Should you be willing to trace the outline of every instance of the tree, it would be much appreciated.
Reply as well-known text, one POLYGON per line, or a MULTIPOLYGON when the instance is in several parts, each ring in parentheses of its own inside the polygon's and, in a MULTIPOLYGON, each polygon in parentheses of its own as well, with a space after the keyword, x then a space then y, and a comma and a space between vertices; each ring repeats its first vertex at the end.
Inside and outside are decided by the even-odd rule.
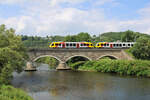
POLYGON ((12 72, 14 71, 21 72, 23 70, 24 60, 27 59, 27 54, 25 53, 25 49, 22 43, 21 38, 20 36, 16 36, 15 33, 15 31, 11 28, 12 29, 7 29, 6 30, 5 25, 1 25, 0 28, 0 84, 9 84, 10 82, 11 77, 12 79, 12 72))
POLYGON ((135 44, 130 50, 130 51, 135 57, 135 58, 139 59, 150 60, 150 38, 148 37, 140 37, 135 44))
POLYGON ((106 32, 108 33, 104 33, 99 36, 101 42, 102 41, 111 42, 115 42, 119 40, 120 42, 121 38, 121 34, 122 36, 123 32, 106 32))
POLYGON ((122 37, 122 41, 125 42, 134 42, 136 37, 136 36, 135 32, 129 30, 124 32, 123 31, 122 37))
POLYGON ((76 35, 72 35, 71 37, 71 35, 67 35, 64 40, 66 42, 77 42, 77 36, 76 35))
POLYGON ((87 41, 91 41, 92 38, 91 38, 90 34, 82 32, 77 35, 77 40, 78 42, 87 41))

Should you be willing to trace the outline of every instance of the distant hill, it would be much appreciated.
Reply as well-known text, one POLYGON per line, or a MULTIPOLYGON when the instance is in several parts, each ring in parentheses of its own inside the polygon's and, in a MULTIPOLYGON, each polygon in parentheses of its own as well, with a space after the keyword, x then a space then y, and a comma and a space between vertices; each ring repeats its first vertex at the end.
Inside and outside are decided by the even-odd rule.
POLYGON ((126 38, 132 42, 136 41, 139 37, 143 36, 148 37, 150 38, 150 35, 142 33, 132 31, 128 30, 129 31, 121 32, 112 32, 102 33, 99 37, 101 42, 102 41, 112 42, 119 41, 124 41, 125 43, 126 39, 123 38, 126 38))
POLYGON ((101 39, 104 39, 104 41, 108 40, 106 41, 111 41, 109 42, 114 41, 119 41, 117 40, 121 41, 121 36, 122 36, 124 32, 106 32, 108 33, 104 33, 100 35, 101 39), (105 40, 104 38, 105 38, 107 39, 105 40))

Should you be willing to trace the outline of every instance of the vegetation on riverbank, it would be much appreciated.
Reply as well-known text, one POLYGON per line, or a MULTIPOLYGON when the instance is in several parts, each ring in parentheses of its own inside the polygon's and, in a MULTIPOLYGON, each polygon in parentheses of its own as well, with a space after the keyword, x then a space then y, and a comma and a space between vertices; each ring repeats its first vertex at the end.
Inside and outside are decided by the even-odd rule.
POLYGON ((33 100, 30 96, 26 95, 28 94, 26 93, 20 89, 15 88, 11 86, 7 86, 3 85, 0 87, 0 100, 33 100))
POLYGON ((150 61, 144 60, 130 60, 132 61, 124 60, 117 60, 105 59, 101 59, 98 61, 88 61, 83 64, 82 65, 80 61, 80 63, 78 62, 74 64, 71 65, 72 68, 77 70, 86 71, 95 71, 100 72, 113 73, 117 73, 123 75, 130 75, 143 76, 150 77, 150 61), (78 65, 78 69, 76 69, 77 67, 78 65))

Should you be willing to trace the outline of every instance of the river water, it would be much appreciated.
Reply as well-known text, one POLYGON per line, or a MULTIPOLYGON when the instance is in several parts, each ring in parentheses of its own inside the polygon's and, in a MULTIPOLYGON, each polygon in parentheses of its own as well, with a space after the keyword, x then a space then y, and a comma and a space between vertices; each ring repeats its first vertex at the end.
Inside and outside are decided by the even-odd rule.
POLYGON ((12 83, 15 87, 20 88, 21 88, 29 93, 29 95, 33 97, 34 99, 35 100, 150 100, 150 79, 148 78, 140 78, 128 76, 121 76, 114 74, 103 73, 97 72, 85 72, 65 71, 48 70, 48 65, 42 64, 39 68, 38 66, 38 71, 34 72, 23 72, 19 74, 15 73, 14 74, 14 80, 13 78, 12 83))

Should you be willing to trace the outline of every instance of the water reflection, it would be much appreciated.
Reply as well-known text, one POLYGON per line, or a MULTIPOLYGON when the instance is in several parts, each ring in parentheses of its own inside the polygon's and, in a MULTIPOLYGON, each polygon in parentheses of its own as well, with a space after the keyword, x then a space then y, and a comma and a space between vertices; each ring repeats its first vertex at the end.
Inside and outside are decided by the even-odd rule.
POLYGON ((149 100, 150 96, 149 94, 150 92, 150 80, 147 78, 126 77, 112 74, 108 74, 93 72, 83 72, 63 71, 49 70, 47 65, 41 65, 36 72, 23 72, 20 74, 14 73, 14 78, 12 82, 15 87, 18 87, 23 89, 29 93, 35 100, 149 100))

